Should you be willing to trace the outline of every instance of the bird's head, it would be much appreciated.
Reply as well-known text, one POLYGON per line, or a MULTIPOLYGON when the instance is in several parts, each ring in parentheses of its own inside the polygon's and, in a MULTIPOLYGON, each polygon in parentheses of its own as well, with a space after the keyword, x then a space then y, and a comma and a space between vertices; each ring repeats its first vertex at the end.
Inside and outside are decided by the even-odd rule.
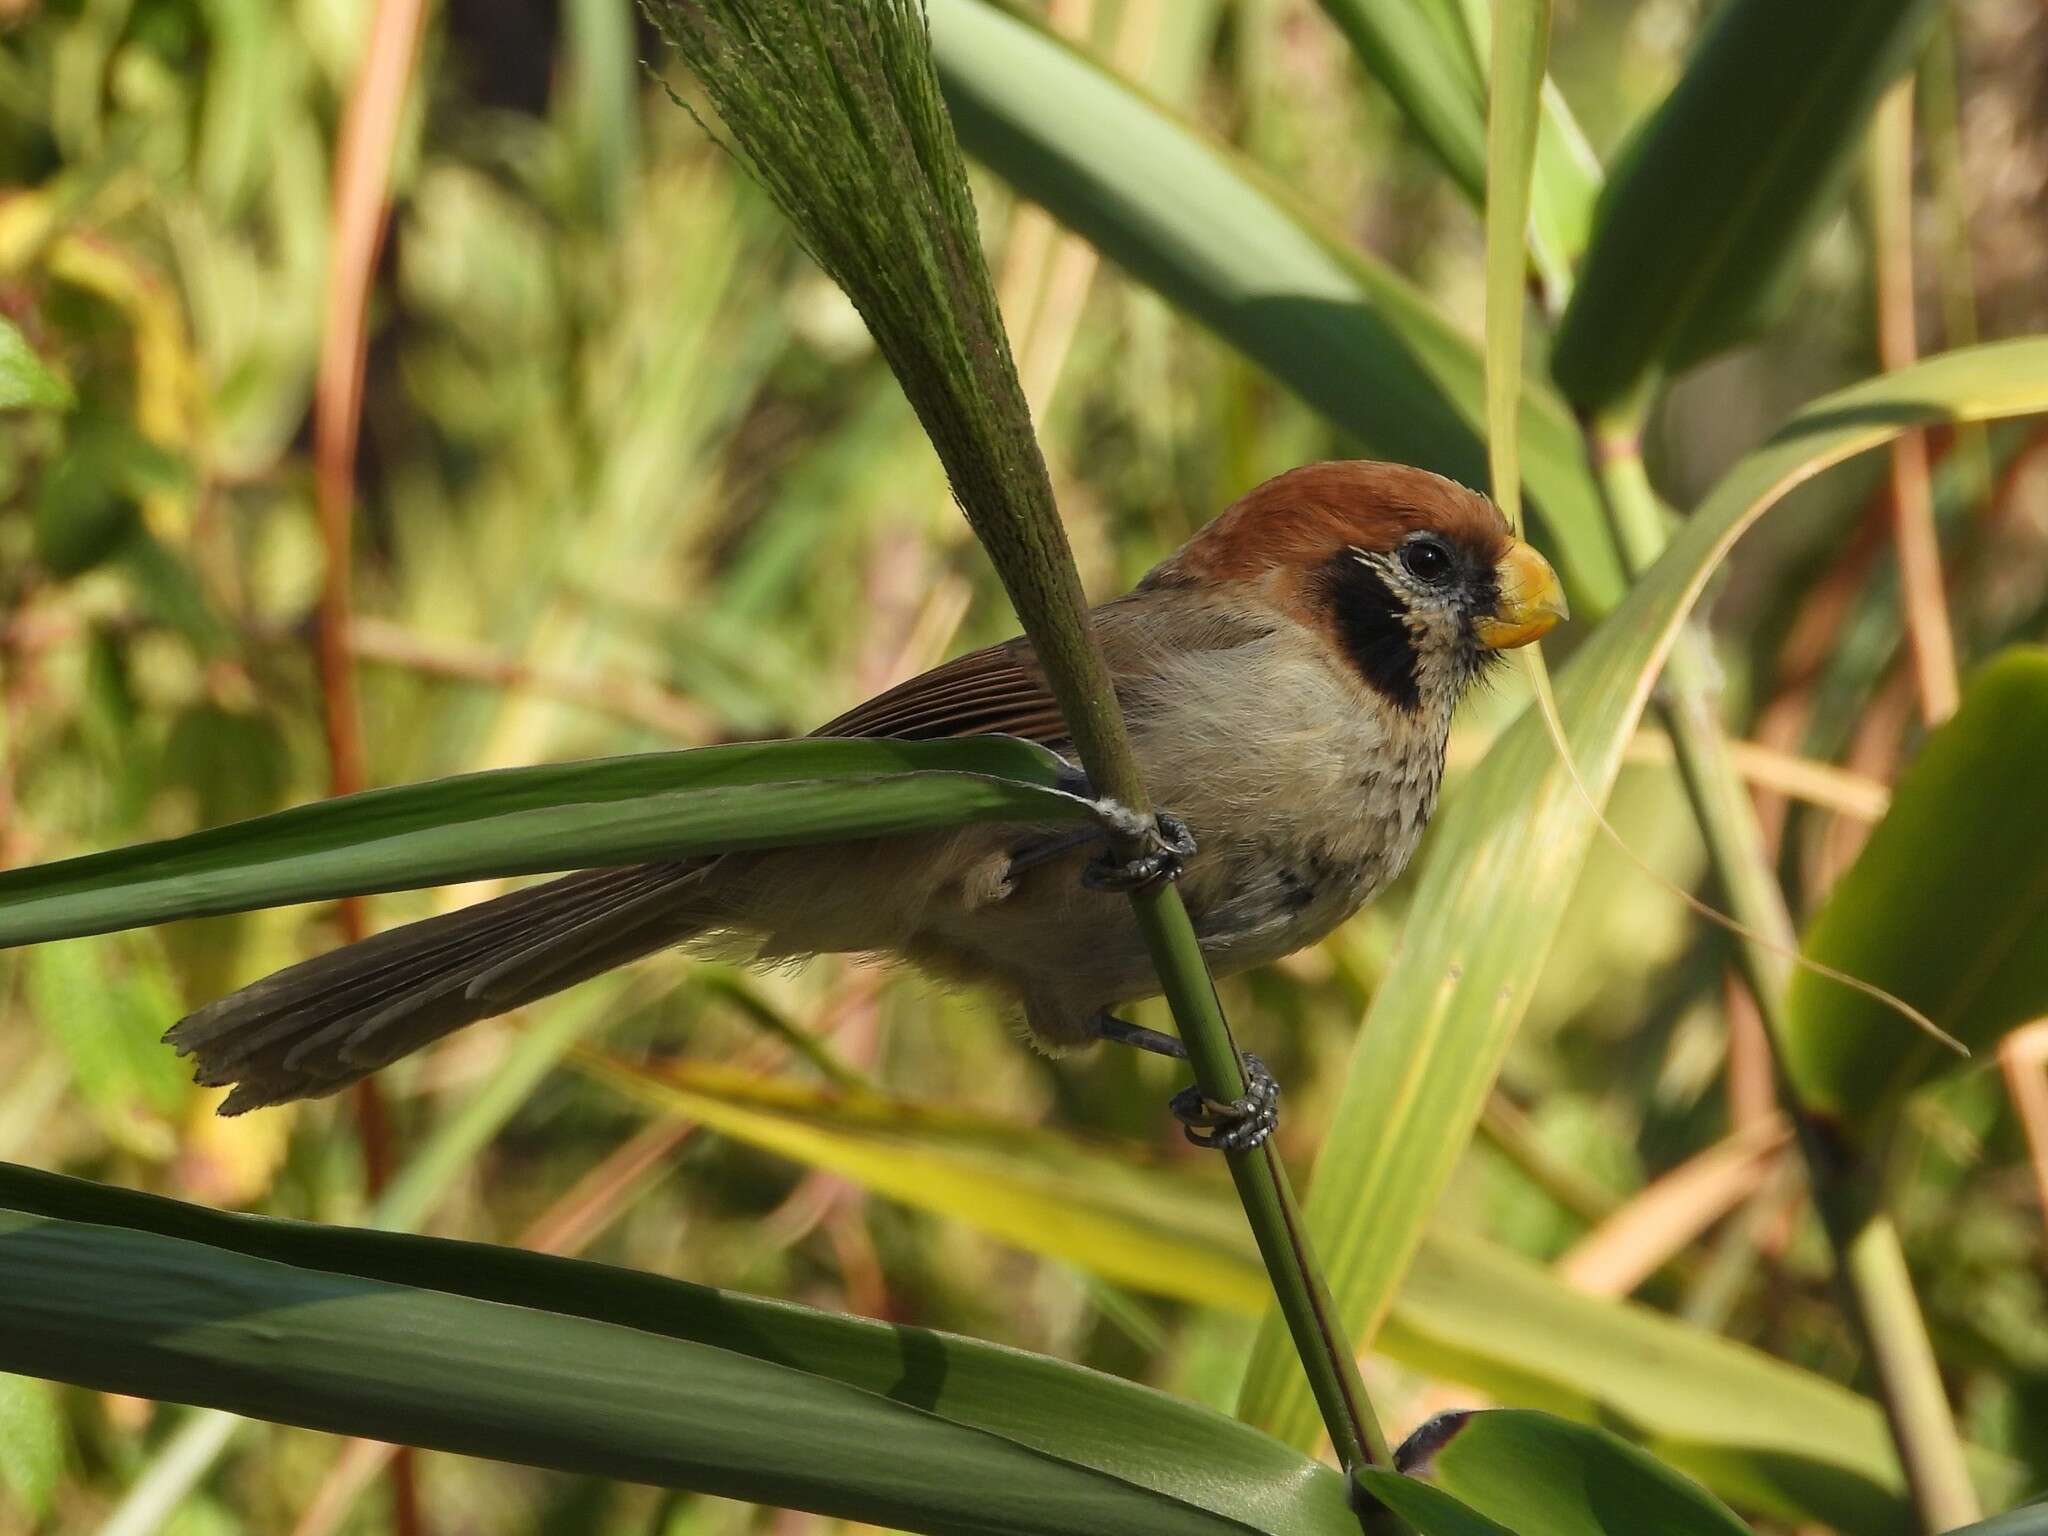
POLYGON ((1337 658, 1394 707, 1415 712, 1430 703, 1448 708, 1497 652, 1534 642, 1568 615, 1562 589, 1548 561, 1514 534, 1490 499, 1437 475, 1406 466, 1368 461, 1337 461, 1304 466, 1270 479, 1237 501, 1150 579, 1153 584, 1207 584, 1272 605, 1323 636, 1337 658))

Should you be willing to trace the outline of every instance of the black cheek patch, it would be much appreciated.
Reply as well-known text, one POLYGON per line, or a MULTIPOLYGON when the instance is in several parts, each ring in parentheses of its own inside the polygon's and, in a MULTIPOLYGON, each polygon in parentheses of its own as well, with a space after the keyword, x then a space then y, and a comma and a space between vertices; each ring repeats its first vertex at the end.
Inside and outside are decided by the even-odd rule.
POLYGON ((1326 588, 1336 622, 1339 641, 1349 659, 1368 685, 1402 710, 1412 712, 1420 708, 1416 650, 1405 620, 1406 607, 1375 571, 1347 550, 1331 561, 1325 572, 1326 588))

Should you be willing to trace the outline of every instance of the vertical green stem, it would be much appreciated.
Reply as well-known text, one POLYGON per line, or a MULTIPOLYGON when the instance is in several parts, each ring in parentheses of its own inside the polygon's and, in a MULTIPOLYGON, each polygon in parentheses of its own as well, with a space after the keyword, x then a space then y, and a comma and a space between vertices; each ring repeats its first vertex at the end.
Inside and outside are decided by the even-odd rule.
MULTIPOLYGON (((1718 879, 1737 919, 1767 942, 1741 941, 1737 956, 1759 1005, 1773 1054, 1780 1096, 1795 1127, 1848 1311, 1868 1353, 1878 1391, 1923 1530, 1939 1532, 1979 1519, 1979 1506, 1896 1228, 1880 1202, 1875 1171, 1844 1159, 1825 1125, 1808 1113, 1783 1068, 1784 1008, 1791 963, 1783 951, 1796 945, 1796 932, 1761 841, 1748 795, 1733 767, 1714 703, 1714 663, 1701 635, 1683 635, 1664 671, 1658 704, 1718 879)), ((1666 541, 1664 514, 1644 471, 1638 442, 1639 416, 1629 412, 1597 426, 1593 446, 1618 544, 1632 570, 1639 572, 1653 562, 1666 541)))
MULTIPOLYGON (((1323 1421, 1346 1471, 1363 1466, 1392 1467, 1391 1453, 1366 1392, 1337 1313, 1308 1245, 1290 1182, 1271 1141, 1250 1152, 1227 1154, 1230 1170, 1323 1421)), ((1134 897, 1137 913, 1198 1084, 1211 1098, 1235 1099, 1245 1092, 1240 1060, 1188 915, 1176 892, 1166 887, 1134 897)), ((1405 1529, 1388 1511, 1374 1507, 1363 1514, 1367 1530, 1392 1532, 1405 1529)))

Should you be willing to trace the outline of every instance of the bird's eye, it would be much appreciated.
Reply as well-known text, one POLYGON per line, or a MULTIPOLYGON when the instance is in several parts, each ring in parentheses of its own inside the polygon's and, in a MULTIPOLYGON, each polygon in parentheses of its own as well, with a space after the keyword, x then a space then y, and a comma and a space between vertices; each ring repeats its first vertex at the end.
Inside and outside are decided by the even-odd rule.
POLYGON ((1400 559, 1406 571, 1417 580, 1429 585, 1439 585, 1449 579, 1453 566, 1451 554, 1442 542, 1432 537, 1422 537, 1410 541, 1402 547, 1400 559))

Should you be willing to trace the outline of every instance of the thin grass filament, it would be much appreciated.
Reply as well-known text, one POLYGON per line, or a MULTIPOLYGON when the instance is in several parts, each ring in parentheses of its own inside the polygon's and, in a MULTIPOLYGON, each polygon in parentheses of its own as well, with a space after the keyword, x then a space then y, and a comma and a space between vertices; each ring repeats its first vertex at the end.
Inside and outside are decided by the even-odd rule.
POLYGON ((1700 917, 1759 949, 1863 995, 1901 1017, 1942 1046, 1967 1059, 1972 1054, 1963 1043, 1911 1003, 1876 984, 1808 956, 1798 949, 1770 938, 1680 886, 1652 866, 1611 823, 1581 775, 1566 736, 1539 645, 1531 645, 1523 653, 1537 711, 1553 747, 1581 799, 1601 831, 1637 870, 1700 917))

